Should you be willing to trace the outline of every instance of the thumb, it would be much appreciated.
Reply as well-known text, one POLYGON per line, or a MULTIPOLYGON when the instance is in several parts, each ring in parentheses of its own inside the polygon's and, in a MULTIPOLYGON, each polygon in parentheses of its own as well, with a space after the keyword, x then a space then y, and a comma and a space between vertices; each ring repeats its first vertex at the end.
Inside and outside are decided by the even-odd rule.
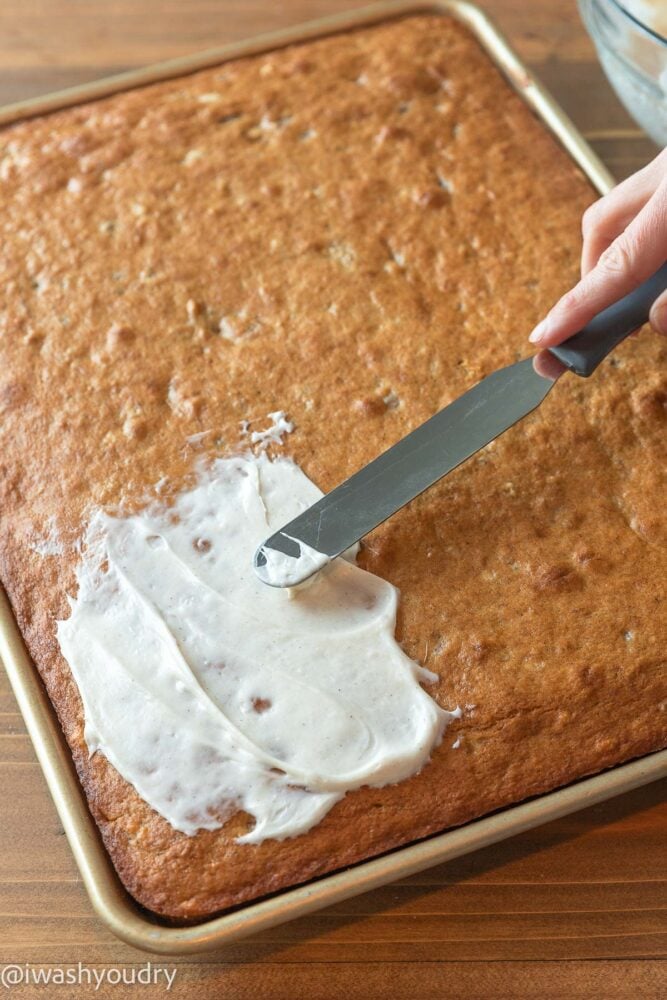
POLYGON ((649 319, 651 324, 656 331, 667 336, 667 291, 664 291, 658 298, 652 306, 649 319))

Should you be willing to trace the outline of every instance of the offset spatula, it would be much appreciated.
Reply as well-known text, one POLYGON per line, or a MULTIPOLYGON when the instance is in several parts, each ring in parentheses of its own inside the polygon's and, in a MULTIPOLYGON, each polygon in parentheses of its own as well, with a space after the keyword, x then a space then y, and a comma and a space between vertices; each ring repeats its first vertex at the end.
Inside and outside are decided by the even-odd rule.
POLYGON ((549 352, 566 367, 554 363, 535 366, 531 357, 494 372, 398 442, 266 540, 255 553, 254 568, 262 581, 274 586, 294 586, 308 578, 401 508, 540 405, 564 369, 588 378, 606 356, 633 331, 647 321, 651 305, 667 287, 667 263, 644 284, 594 318, 585 328, 549 352), (552 366, 557 371, 546 374, 552 366))

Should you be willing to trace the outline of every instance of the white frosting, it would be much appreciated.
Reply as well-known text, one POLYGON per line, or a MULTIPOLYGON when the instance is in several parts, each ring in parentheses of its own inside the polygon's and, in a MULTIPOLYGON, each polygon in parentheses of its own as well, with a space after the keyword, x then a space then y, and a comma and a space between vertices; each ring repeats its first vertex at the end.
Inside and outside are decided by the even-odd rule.
POLYGON ((59 536, 55 516, 52 515, 48 518, 45 531, 41 536, 35 538, 31 543, 32 550, 42 557, 63 555, 67 548, 59 536))
POLYGON ((265 563, 256 567, 257 576, 265 583, 274 587, 294 587, 304 582, 325 567, 330 561, 330 557, 309 546, 304 542, 296 539, 292 539, 299 547, 299 555, 295 557, 267 546, 262 546, 261 551, 264 555, 265 563))
POLYGON ((262 540, 322 495, 293 462, 260 455, 217 460, 168 508, 159 500, 141 513, 116 518, 98 511, 89 527, 70 617, 58 623, 58 640, 78 685, 85 712, 85 739, 91 753, 100 751, 149 804, 175 828, 189 834, 218 827, 239 808, 254 816, 255 826, 239 840, 250 842, 296 835, 311 828, 349 789, 398 782, 422 768, 453 714, 441 710, 418 683, 433 676, 409 659, 394 639, 398 591, 388 583, 340 558, 304 590, 289 592, 264 586, 253 571, 253 553, 262 540))
POLYGON ((264 430, 249 432, 249 421, 243 421, 243 428, 244 433, 250 433, 250 440, 252 444, 259 445, 260 450, 265 450, 270 445, 281 445, 283 434, 290 433, 294 430, 294 425, 287 417, 284 411, 280 410, 268 414, 271 424, 264 430))

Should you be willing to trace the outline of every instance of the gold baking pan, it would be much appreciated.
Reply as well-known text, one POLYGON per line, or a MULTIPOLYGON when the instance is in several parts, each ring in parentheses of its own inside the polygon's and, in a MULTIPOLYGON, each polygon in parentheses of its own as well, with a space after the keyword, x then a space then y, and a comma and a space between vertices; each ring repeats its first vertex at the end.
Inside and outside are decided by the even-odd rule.
MULTIPOLYGON (((166 924, 139 907, 124 889, 105 850, 76 775, 69 749, 37 672, 28 655, 6 597, 0 589, 0 654, 94 909, 111 930, 135 947, 164 955, 190 954, 209 950, 446 861, 642 785, 667 774, 667 750, 655 753, 486 817, 292 889, 193 925, 182 927, 166 924)), ((335 32, 346 31, 413 13, 441 13, 456 17, 470 29, 519 94, 557 138, 601 194, 613 185, 612 177, 553 99, 525 68, 497 30, 478 8, 458 0, 423 3, 395 0, 212 50, 191 57, 178 59, 0 109, 0 125, 85 102, 123 90, 182 75, 238 57, 250 55, 335 32)))

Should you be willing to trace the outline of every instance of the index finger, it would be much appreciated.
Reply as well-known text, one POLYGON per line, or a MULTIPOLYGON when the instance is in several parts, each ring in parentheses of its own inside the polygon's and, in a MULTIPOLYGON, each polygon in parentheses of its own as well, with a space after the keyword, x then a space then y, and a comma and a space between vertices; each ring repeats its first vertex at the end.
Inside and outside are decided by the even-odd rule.
POLYGON ((627 294, 649 277, 667 260, 667 179, 665 179, 644 207, 623 232, 601 256, 596 266, 583 277, 575 287, 560 299, 529 337, 530 341, 545 347, 556 345, 580 330, 597 314, 627 294))

